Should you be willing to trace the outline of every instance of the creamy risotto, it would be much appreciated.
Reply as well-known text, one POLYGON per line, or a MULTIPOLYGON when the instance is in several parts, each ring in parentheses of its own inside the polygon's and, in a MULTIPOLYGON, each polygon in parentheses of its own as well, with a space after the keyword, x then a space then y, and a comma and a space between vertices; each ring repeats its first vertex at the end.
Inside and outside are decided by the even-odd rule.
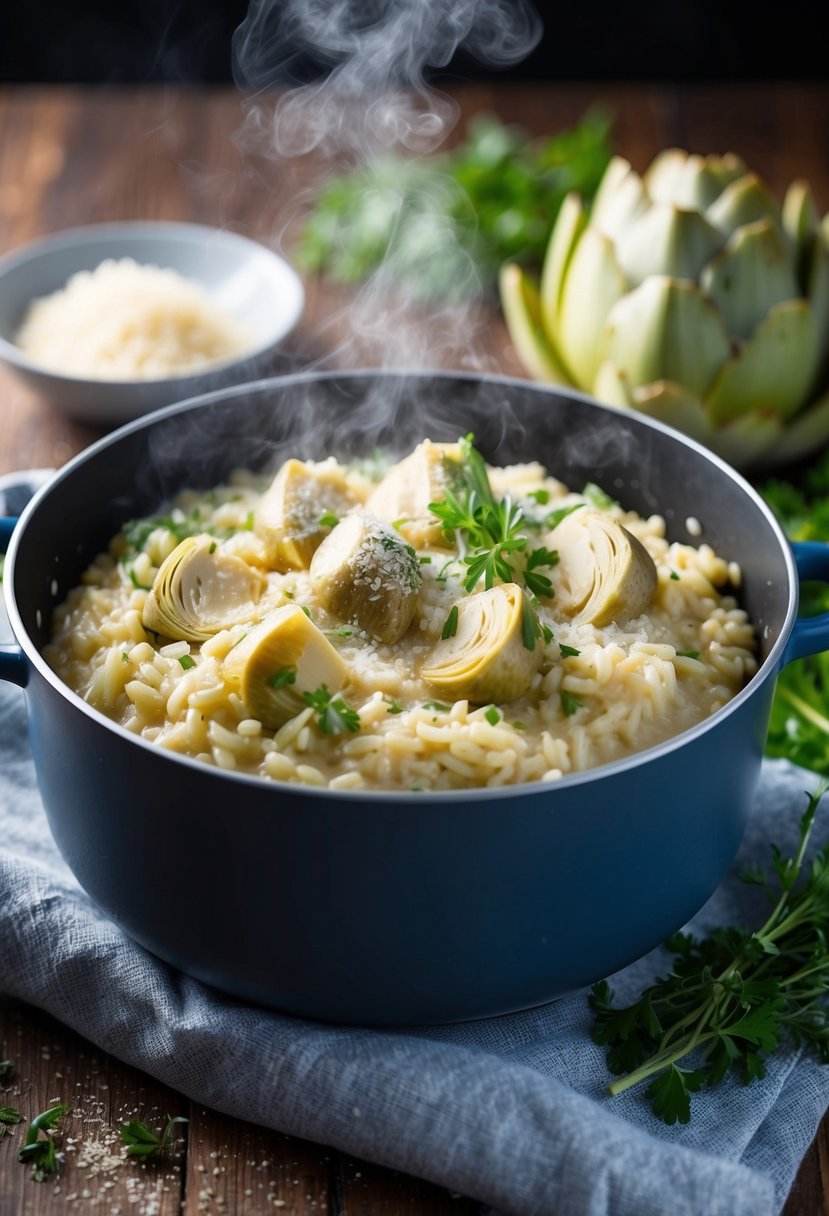
POLYGON ((62 679, 103 714, 156 745, 221 768, 331 789, 428 790, 550 781, 648 748, 706 718, 731 699, 755 670, 753 627, 733 596, 740 569, 708 546, 668 543, 662 517, 640 518, 593 486, 570 490, 536 464, 487 468, 469 438, 454 444, 421 443, 407 458, 377 475, 363 466, 287 460, 272 481, 241 473, 211 492, 186 491, 160 516, 127 524, 56 611, 47 659, 62 679))

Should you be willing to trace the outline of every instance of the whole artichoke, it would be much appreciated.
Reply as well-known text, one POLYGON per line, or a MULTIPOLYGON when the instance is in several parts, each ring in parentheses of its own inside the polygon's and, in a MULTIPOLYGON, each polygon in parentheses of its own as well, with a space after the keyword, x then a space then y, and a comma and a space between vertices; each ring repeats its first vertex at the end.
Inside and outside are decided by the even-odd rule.
POLYGON ((781 464, 804 456, 829 440, 829 215, 821 221, 808 183, 793 181, 780 208, 761 179, 735 154, 702 157, 674 148, 660 154, 641 178, 622 157, 611 160, 588 216, 577 194, 567 196, 549 240, 539 288, 516 264, 505 265, 500 276, 501 298, 511 338, 529 373, 537 379, 577 387, 610 404, 644 412, 690 434, 739 467, 781 464))

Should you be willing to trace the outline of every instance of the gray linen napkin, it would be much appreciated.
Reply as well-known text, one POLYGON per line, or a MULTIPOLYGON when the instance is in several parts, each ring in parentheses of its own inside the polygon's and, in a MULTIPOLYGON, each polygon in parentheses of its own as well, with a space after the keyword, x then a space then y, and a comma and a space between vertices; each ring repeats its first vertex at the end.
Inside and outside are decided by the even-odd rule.
MULTIPOLYGON (((26 731, 24 695, 17 689, 0 686, 0 991, 41 1007, 116 1056, 207 1105, 441 1183, 507 1214, 585 1216, 768 1216, 779 1211, 829 1100, 829 1069, 794 1051, 772 1060, 766 1079, 749 1087, 731 1082, 695 1096, 693 1120, 687 1127, 667 1128, 655 1120, 638 1092, 609 1100, 602 1051, 590 1042, 587 1001, 582 993, 529 1012, 454 1026, 391 1029, 339 1028, 294 1019, 247 1005, 180 974, 129 940, 94 907, 65 866, 52 841, 36 788, 26 731)), ((769 840, 791 846, 813 776, 781 762, 768 762, 740 863, 767 861, 769 840)), ((762 896, 730 876, 693 923, 699 928, 762 914, 762 896)), ((618 993, 632 996, 666 965, 665 955, 656 952, 613 978, 618 993)))

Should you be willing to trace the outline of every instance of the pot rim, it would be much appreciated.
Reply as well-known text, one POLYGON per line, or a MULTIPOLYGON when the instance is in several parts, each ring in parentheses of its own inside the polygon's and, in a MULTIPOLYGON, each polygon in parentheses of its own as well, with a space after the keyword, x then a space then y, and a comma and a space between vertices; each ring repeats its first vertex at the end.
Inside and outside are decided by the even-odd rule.
POLYGON ((18 611, 13 589, 17 551, 28 523, 52 489, 104 449, 117 444, 127 434, 152 427, 156 422, 218 402, 308 381, 376 379, 423 380, 443 379, 482 382, 534 392, 564 396, 609 414, 629 413, 569 387, 543 384, 517 377, 437 368, 393 369, 369 368, 295 372, 219 388, 153 411, 110 432, 73 457, 31 498, 14 528, 4 566, 4 592, 11 630, 29 662, 53 689, 96 723, 148 751, 159 760, 192 767, 202 775, 209 771, 215 778, 305 798, 384 803, 461 802, 550 795, 556 790, 605 780, 662 758, 702 737, 745 704, 778 669, 796 619, 799 597, 799 582, 793 553, 778 520, 760 495, 739 472, 702 444, 654 419, 637 413, 634 420, 705 457, 718 473, 736 483, 766 519, 779 543, 788 576, 788 604, 783 624, 769 654, 743 688, 714 714, 661 743, 597 767, 563 775, 554 781, 534 781, 494 788, 478 786, 454 790, 339 790, 262 777, 208 766, 194 758, 159 748, 94 709, 59 679, 29 635, 18 611))

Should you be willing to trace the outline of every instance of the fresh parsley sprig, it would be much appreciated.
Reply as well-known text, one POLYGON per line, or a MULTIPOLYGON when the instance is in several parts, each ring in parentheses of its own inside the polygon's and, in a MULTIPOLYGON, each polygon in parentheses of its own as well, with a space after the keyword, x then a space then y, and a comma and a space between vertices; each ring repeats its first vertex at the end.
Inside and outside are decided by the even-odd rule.
POLYGON ((153 1157, 160 1157, 171 1148, 174 1139, 173 1134, 176 1125, 188 1123, 186 1116, 168 1117, 166 1125, 160 1133, 155 1132, 137 1119, 123 1123, 120 1128, 121 1141, 126 1145, 127 1156, 144 1160, 153 1157))
POLYGON ((40 1182, 45 1181, 47 1175, 57 1173, 59 1161, 56 1145, 52 1134, 61 1120, 69 1111, 68 1104, 58 1103, 35 1117, 29 1125, 24 1146, 18 1151, 18 1160, 22 1163, 32 1165, 32 1180, 40 1182))
MULTIPOLYGON (((486 589, 492 588, 496 579, 523 584, 533 597, 550 598, 553 594, 552 581, 540 570, 553 567, 558 562, 558 553, 543 546, 530 548, 526 529, 528 524, 523 509, 508 496, 498 499, 493 494, 484 460, 474 445, 474 435, 459 438, 460 460, 449 467, 450 483, 442 501, 429 503, 429 511, 439 520, 446 535, 457 547, 467 571, 461 583, 470 594, 482 580, 486 589)), ((530 625, 525 614, 523 634, 525 647, 532 649, 541 629, 530 625)))
POLYGON ((671 973, 648 988, 631 1006, 618 1008, 606 980, 594 985, 589 1001, 594 1014, 593 1041, 607 1047, 607 1068, 620 1077, 608 1087, 612 1095, 649 1081, 645 1093, 655 1114, 669 1124, 688 1122, 691 1116, 691 1094, 721 1081, 731 1071, 747 1083, 764 1076, 766 1059, 785 1041, 811 1048, 822 1062, 829 1063, 829 1012, 826 1001, 829 984, 829 843, 820 850, 807 868, 804 860, 819 804, 828 785, 822 784, 809 798, 800 826, 798 844, 793 857, 784 858, 779 848, 773 847, 773 879, 758 869, 742 874, 743 880, 762 887, 773 906, 765 923, 753 933, 734 927, 715 930, 703 941, 680 932, 666 943, 674 955, 671 973), (693 1068, 680 1066, 691 1055, 693 1068))
POLYGON ((303 697, 305 703, 313 709, 317 717, 317 725, 324 734, 337 734, 360 731, 361 726, 358 712, 348 705, 341 695, 333 695, 324 683, 312 692, 304 692, 303 697))

